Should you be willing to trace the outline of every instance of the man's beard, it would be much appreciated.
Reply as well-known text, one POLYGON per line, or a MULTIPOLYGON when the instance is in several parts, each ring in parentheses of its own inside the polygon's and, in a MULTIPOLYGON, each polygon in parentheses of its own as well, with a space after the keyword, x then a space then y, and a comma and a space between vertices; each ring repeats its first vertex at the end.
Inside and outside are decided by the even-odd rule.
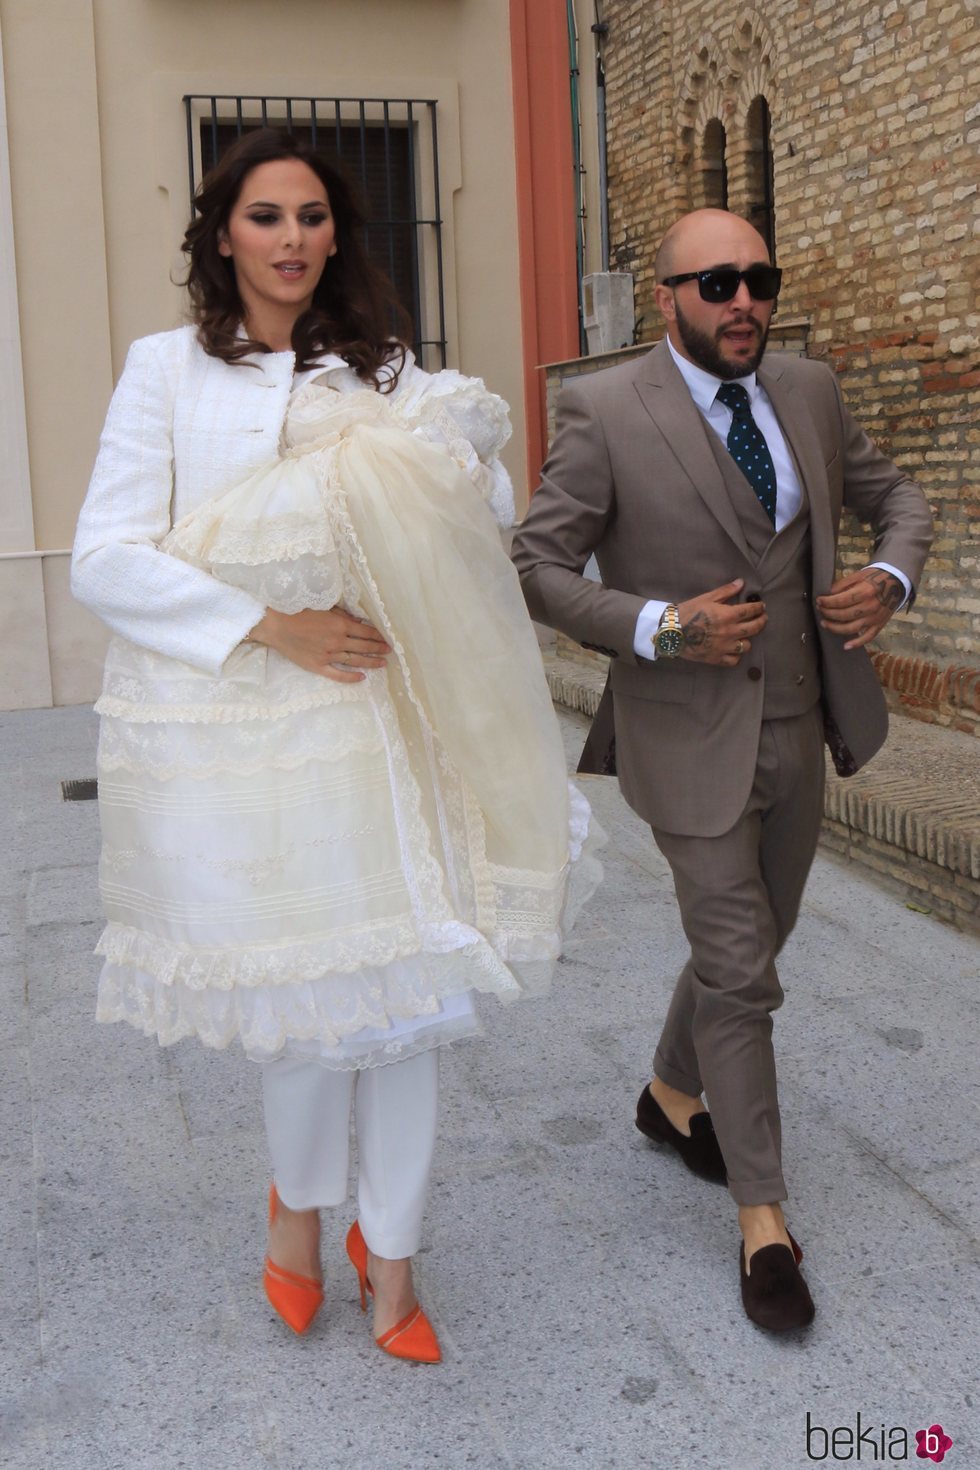
POLYGON ((705 371, 723 380, 731 380, 747 376, 756 371, 764 354, 770 328, 760 329, 759 343, 756 352, 751 358, 736 364, 723 357, 715 339, 692 324, 682 313, 675 300, 676 321, 682 342, 692 360, 705 371))

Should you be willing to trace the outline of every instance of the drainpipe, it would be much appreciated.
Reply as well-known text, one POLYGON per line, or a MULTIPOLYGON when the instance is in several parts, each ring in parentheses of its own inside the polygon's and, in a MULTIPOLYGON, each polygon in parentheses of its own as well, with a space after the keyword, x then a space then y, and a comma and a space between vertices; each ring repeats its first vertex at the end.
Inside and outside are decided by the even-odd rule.
POLYGON ((590 28, 595 38, 596 83, 599 168, 600 231, 602 272, 608 272, 610 267, 609 213, 608 206, 606 89, 602 50, 602 43, 608 32, 608 25, 601 21, 599 0, 594 0, 595 24, 590 28))
POLYGON ((577 307, 580 351, 583 356, 587 353, 587 344, 582 311, 582 281, 584 270, 584 248, 585 212, 583 194, 583 173, 581 141, 581 125, 579 91, 578 40, 574 0, 566 0, 569 54, 570 87, 576 227, 577 307))

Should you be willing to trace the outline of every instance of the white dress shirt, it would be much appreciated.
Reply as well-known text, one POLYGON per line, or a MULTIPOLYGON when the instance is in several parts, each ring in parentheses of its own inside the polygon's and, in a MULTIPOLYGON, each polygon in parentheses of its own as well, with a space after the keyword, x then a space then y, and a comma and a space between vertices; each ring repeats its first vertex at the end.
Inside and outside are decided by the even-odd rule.
MULTIPOLYGON (((768 395, 754 373, 734 380, 747 391, 752 415, 768 446, 776 474, 776 498, 775 529, 778 533, 796 516, 802 503, 802 490, 792 457, 768 395)), ((725 447, 733 419, 733 411, 716 397, 723 381, 680 355, 667 338, 667 347, 701 415, 725 447)), ((656 652, 652 642, 670 599, 652 599, 645 604, 638 618, 634 636, 634 650, 638 657, 655 661, 656 652)), ((886 570, 901 581, 907 601, 912 586, 902 572, 888 564, 877 562, 872 564, 886 570)))

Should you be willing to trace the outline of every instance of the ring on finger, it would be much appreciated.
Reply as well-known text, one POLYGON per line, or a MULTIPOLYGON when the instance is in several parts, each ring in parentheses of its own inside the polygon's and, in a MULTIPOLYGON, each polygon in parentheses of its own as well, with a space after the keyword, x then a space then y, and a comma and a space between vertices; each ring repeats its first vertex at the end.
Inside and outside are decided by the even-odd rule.
POLYGON ((734 651, 737 656, 741 656, 744 651, 744 644, 742 639, 738 639, 734 646, 734 651))

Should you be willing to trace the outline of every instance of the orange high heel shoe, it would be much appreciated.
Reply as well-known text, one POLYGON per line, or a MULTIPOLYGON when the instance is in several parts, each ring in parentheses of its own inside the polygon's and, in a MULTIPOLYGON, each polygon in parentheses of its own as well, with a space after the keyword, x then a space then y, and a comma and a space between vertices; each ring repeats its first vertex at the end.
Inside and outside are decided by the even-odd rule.
MULTIPOLYGON (((437 1363, 442 1361, 441 1349, 433 1327, 419 1304, 413 1310, 375 1341, 382 1350, 397 1358, 420 1363, 437 1363)), ((359 1222, 355 1221, 349 1230, 346 1241, 347 1254, 358 1276, 362 1311, 367 1311, 367 1294, 374 1295, 374 1289, 367 1275, 367 1247, 360 1229, 359 1222)))
MULTIPOLYGON (((265 1259, 263 1283, 268 1300, 280 1316, 295 1333, 302 1335, 308 1330, 324 1300, 322 1282, 289 1271, 278 1265, 267 1255, 265 1259)), ((274 1224, 278 1203, 278 1198, 274 1183, 270 1186, 269 1203, 269 1225, 274 1224)))

